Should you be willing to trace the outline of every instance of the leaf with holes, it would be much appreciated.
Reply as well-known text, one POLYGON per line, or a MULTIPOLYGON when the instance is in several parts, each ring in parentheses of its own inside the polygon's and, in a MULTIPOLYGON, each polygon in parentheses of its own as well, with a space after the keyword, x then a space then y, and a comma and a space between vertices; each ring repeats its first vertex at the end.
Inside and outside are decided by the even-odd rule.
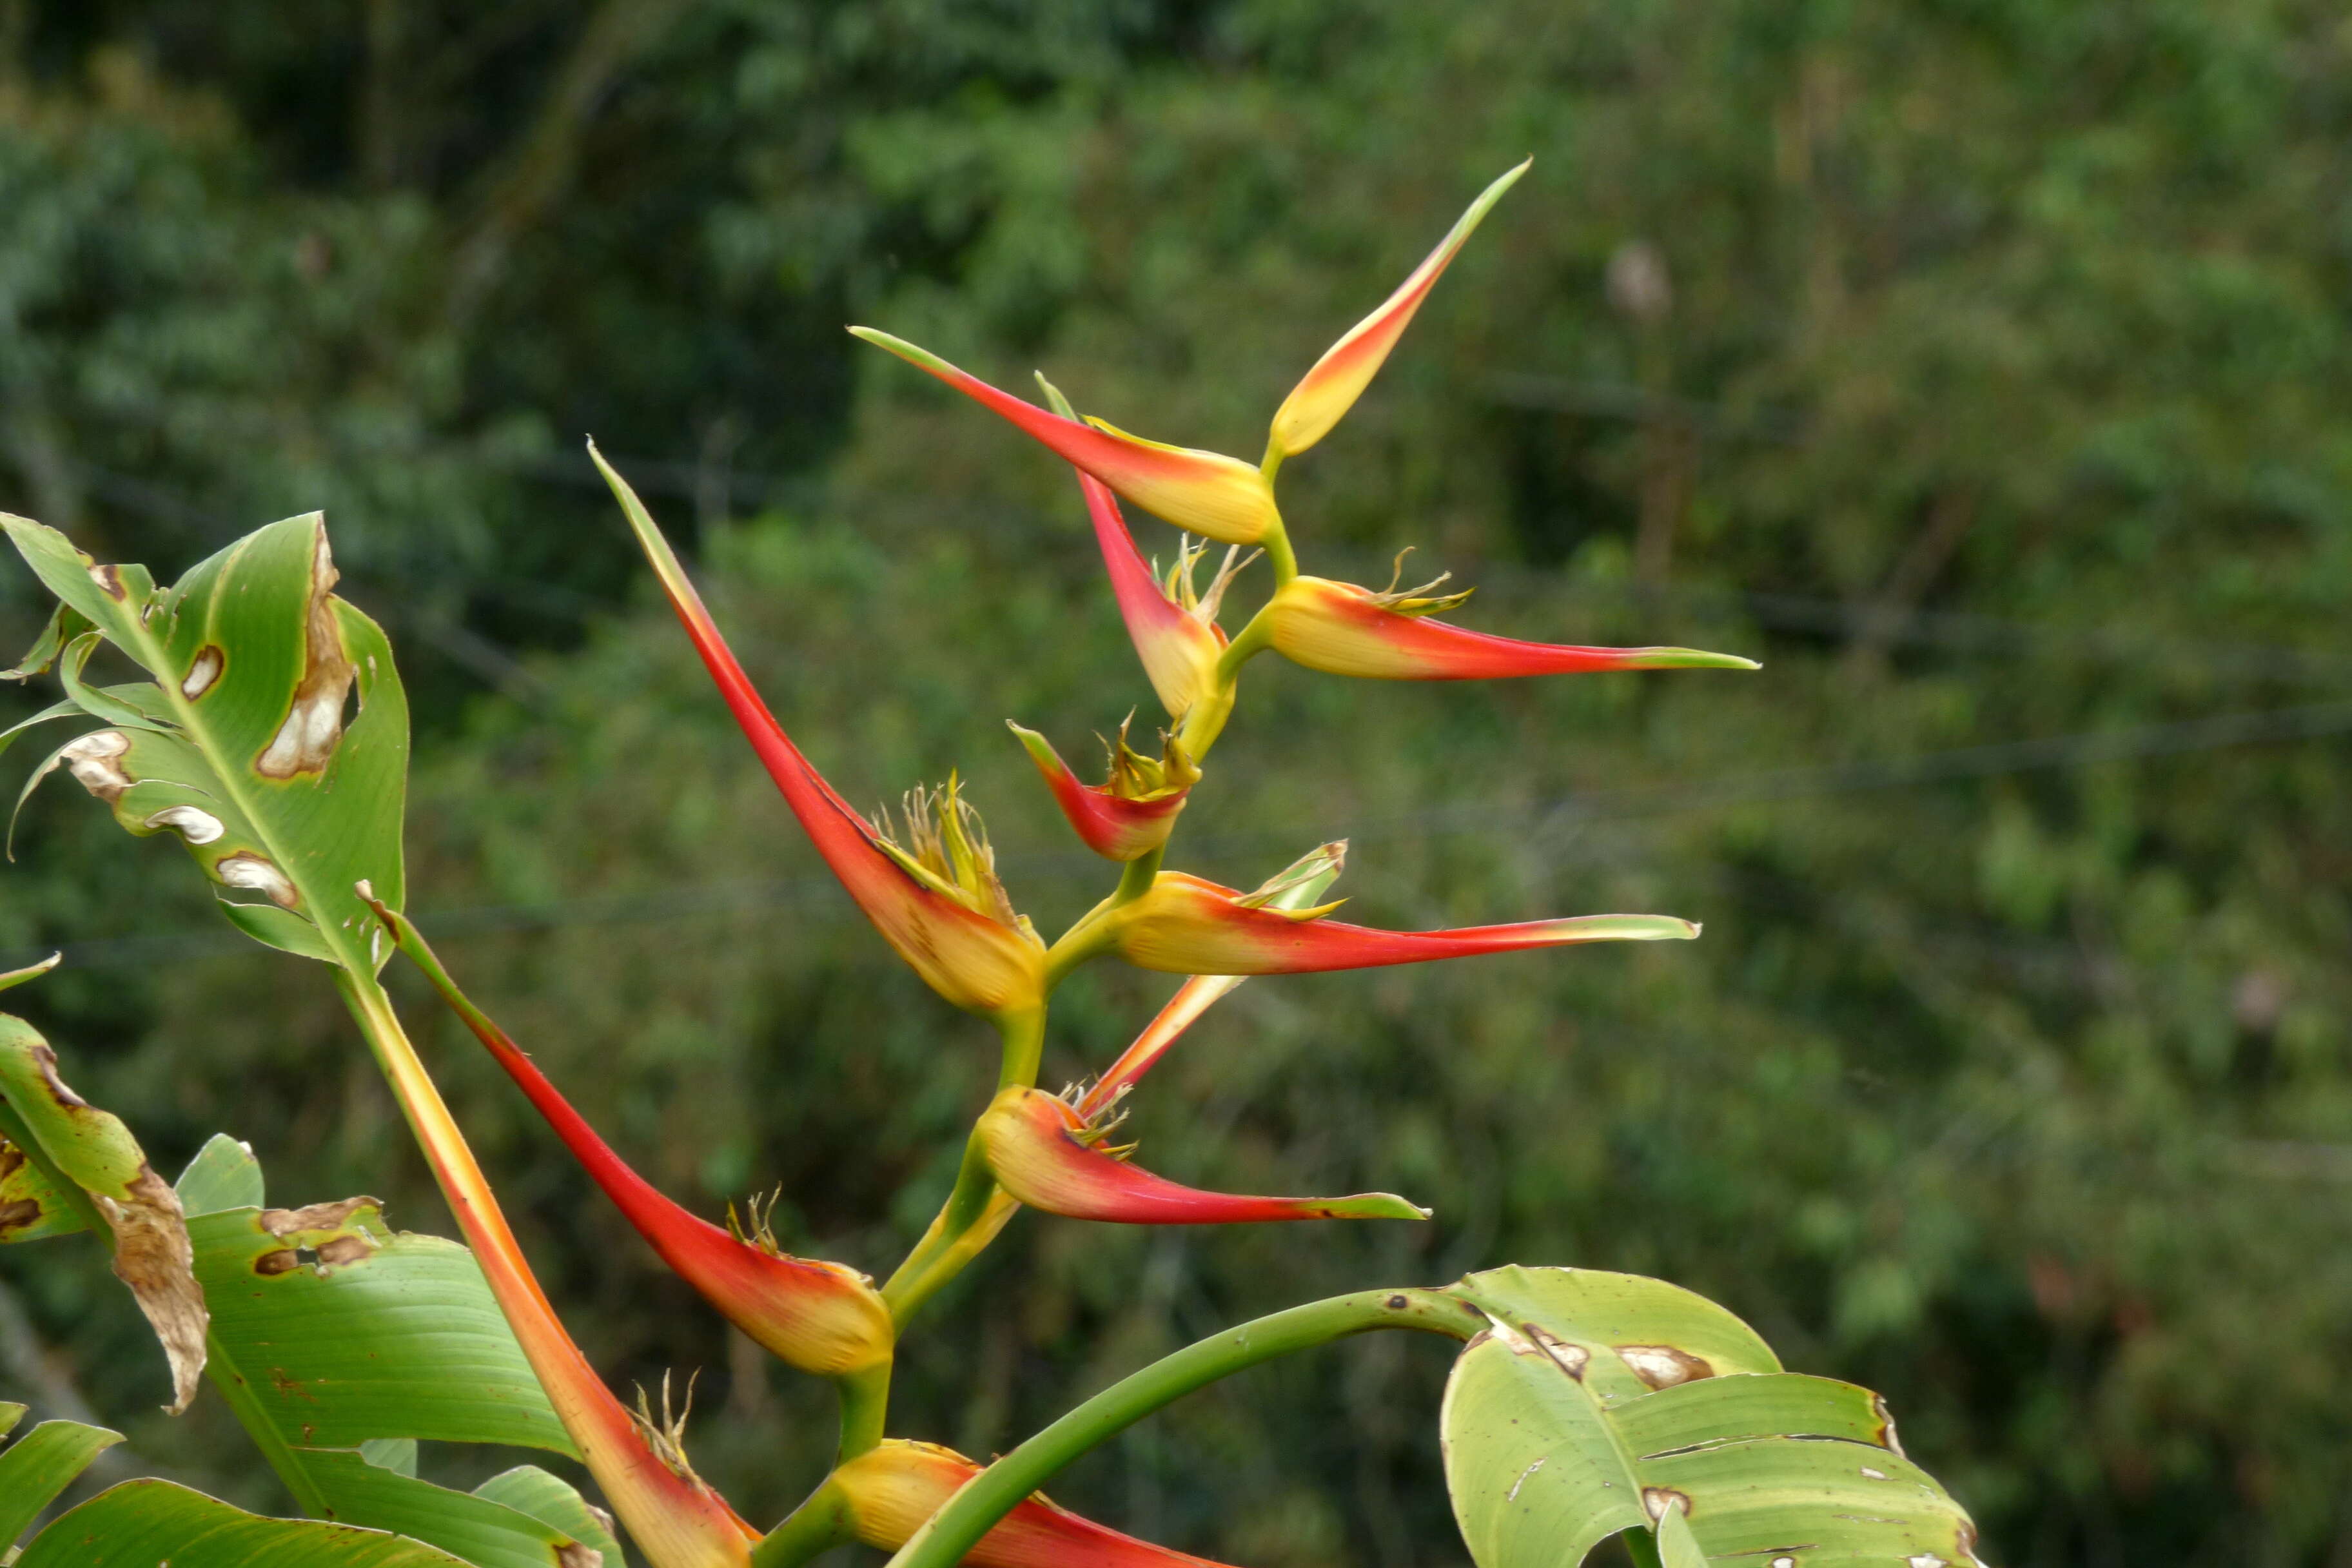
POLYGON ((14 1568, 465 1568, 464 1561, 420 1542, 347 1524, 262 1518, 164 1480, 136 1480, 114 1487, 60 1516, 25 1547, 14 1568))
MULTIPOLYGON (((107 1448, 123 1440, 119 1433, 70 1421, 48 1421, 40 1424, 0 1452, 0 1556, 5 1556, 9 1548, 39 1514, 107 1448)), ((0 1405, 0 1438, 5 1438, 25 1412, 21 1405, 0 1405)))
POLYGON ((1594 1270, 1512 1268, 1467 1277, 1452 1292, 1486 1314, 1491 1325, 1464 1350, 1448 1381, 1441 1423, 1445 1468, 1458 1522, 1478 1568, 1549 1568, 1580 1562, 1604 1540, 1626 1531, 1652 1531, 1661 1562, 1685 1568, 1713 1563, 1744 1568, 1979 1568, 1972 1522, 1943 1488, 1903 1456, 1882 1401, 1865 1389, 1787 1372, 1747 1323, 1702 1297, 1661 1281, 1594 1270))
POLYGON ((387 955, 369 945, 373 924, 353 887, 364 879, 388 906, 400 907, 404 884, 400 835, 408 751, 406 704, 385 637, 373 622, 330 592, 337 580, 322 518, 312 513, 264 527, 193 568, 174 586, 158 592, 143 567, 98 565, 53 529, 0 513, 2 530, 66 609, 25 667, 54 666, 67 700, 39 718, 77 710, 103 723, 53 751, 24 788, 63 768, 135 835, 176 834, 217 889, 227 918, 253 937, 289 952, 369 973, 387 955), (95 687, 83 675, 101 643, 110 644, 154 679, 149 683, 95 687))

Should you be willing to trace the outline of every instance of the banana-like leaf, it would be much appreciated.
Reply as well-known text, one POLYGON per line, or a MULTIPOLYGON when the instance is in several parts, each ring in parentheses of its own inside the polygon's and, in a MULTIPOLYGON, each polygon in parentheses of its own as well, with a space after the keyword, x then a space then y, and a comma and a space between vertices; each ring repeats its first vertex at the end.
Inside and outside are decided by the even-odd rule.
POLYGON ((262 1518, 170 1482, 137 1479, 110 1489, 59 1517, 26 1545, 13 1568, 466 1568, 462 1560, 418 1541, 345 1524, 262 1518))
MULTIPOLYGON (((536 1516, 490 1497, 448 1489, 370 1463, 357 1451, 304 1450, 300 1459, 330 1500, 331 1517, 423 1540, 479 1568, 592 1568, 604 1559, 601 1549, 536 1516)), ((609 1559, 614 1568, 622 1568, 617 1552, 609 1559)))
POLYGON ((606 1568, 621 1568, 623 1557, 609 1515, 587 1503, 573 1487, 537 1466, 520 1466, 488 1479, 477 1488, 474 1494, 526 1512, 604 1554, 606 1568))
POLYGON ((399 908, 404 885, 400 834, 408 752, 407 710, 387 639, 374 623, 330 592, 336 580, 322 519, 314 513, 267 526, 191 569, 176 585, 158 593, 143 567, 98 565, 53 529, 0 513, 2 530, 66 609, 22 668, 54 664, 70 706, 104 724, 53 751, 25 789, 62 766, 135 835, 176 834, 219 890, 225 915, 251 936, 286 951, 369 973, 387 956, 353 885, 365 879, 383 903, 399 908), (92 687, 81 674, 100 642, 110 643, 152 676, 152 683, 92 687), (346 722, 346 706, 356 693, 358 714, 346 722))
POLYGON ((185 1214, 192 1217, 239 1207, 259 1209, 265 1205, 266 1187, 261 1169, 249 1145, 223 1134, 216 1134, 205 1144, 180 1176, 174 1186, 185 1214))
MULTIPOLYGON (((118 1433, 66 1420, 43 1422, 0 1453, 0 1557, 44 1510, 78 1477, 100 1453, 123 1440, 118 1433)), ((5 1437, 23 1415, 23 1405, 0 1405, 0 1437, 5 1437)))
POLYGON ((214 1376, 308 1513, 423 1540, 479 1568, 592 1568, 612 1540, 572 1488, 547 1473, 524 1503, 491 1489, 465 1494, 416 1479, 416 1438, 516 1444, 576 1455, 468 1252, 452 1241, 390 1231, 372 1198, 287 1210, 264 1209, 262 1171, 245 1145, 216 1136, 181 1178, 199 1273, 218 1300, 212 1338, 214 1376))
POLYGON ((154 1328, 173 1368, 175 1415, 192 1400, 205 1363, 207 1308, 193 1270, 190 1242, 178 1197, 148 1163, 139 1145, 120 1120, 83 1100, 59 1077, 56 1055, 37 1033, 18 1018, 0 1013, 0 1138, 16 1163, 0 1181, 0 1201, 37 1205, 28 1223, 48 1233, 103 1225, 112 1242, 115 1268, 154 1328), (68 1212, 80 1223, 67 1228, 58 1217, 68 1212))
POLYGON ((1972 1522, 1938 1484, 1903 1456, 1882 1400, 1858 1386, 1783 1372, 1767 1344, 1733 1314, 1686 1289, 1639 1277, 1579 1269, 1510 1268, 1468 1277, 1453 1292, 1486 1313, 1491 1325, 1465 1349, 1448 1382, 1441 1424, 1446 1471, 1458 1521, 1477 1568, 1555 1568, 1581 1562, 1602 1540, 1629 1530, 1653 1531, 1660 1562, 1671 1568, 1979 1568, 1972 1522))
POLYGON ((238 1208, 200 1215, 190 1221, 199 1277, 214 1302, 215 1340, 281 1436, 293 1447, 354 1447, 370 1439, 400 1438, 510 1444, 577 1456, 467 1249, 447 1239, 390 1230, 374 1200, 362 1197, 294 1210, 238 1208))

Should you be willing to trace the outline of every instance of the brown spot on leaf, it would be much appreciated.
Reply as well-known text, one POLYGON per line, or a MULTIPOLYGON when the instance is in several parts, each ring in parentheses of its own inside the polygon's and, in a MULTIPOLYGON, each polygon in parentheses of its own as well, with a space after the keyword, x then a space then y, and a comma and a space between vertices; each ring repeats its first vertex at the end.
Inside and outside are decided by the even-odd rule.
POLYGON ((1591 1357, 1586 1348, 1560 1339, 1538 1324, 1530 1322, 1523 1325, 1528 1336, 1572 1379, 1582 1382, 1591 1357))
POLYGON ((142 826, 151 831, 173 828, 190 845, 204 845, 216 841, 224 836, 225 828, 219 817, 193 805, 179 805, 167 807, 152 815, 143 821, 142 826))
POLYGON ((339 1201, 317 1204, 295 1209, 264 1209, 258 1217, 259 1226, 269 1235, 282 1238, 310 1233, 341 1231, 346 1227, 352 1215, 362 1208, 381 1208, 380 1200, 371 1196, 357 1196, 339 1201))
POLYGON ((603 1568, 604 1555, 600 1551, 577 1542, 568 1542, 557 1549, 555 1559, 558 1568, 603 1568))
POLYGON ((296 909, 300 901, 299 893, 284 872, 273 862, 256 852, 241 850, 221 858, 215 866, 215 876, 226 886, 260 891, 274 903, 289 910, 296 909))
POLYGON ((37 1200, 24 1198, 0 1203, 0 1239, 4 1239, 9 1232, 25 1227, 42 1218, 43 1210, 37 1200))
MULTIPOLYGON (((310 1403, 316 1403, 315 1397, 308 1392, 303 1380, 294 1378, 280 1367, 273 1367, 270 1371, 271 1383, 276 1393, 283 1398, 299 1398, 310 1403)), ((306 1440, 310 1430, 306 1426, 306 1440)))
POLYGON ((317 1249, 318 1261, 325 1267, 341 1267, 366 1260, 376 1249, 374 1242, 363 1234, 354 1232, 335 1237, 321 1244, 317 1249))
POLYGON ((217 680, 225 667, 225 656, 221 647, 207 645, 197 653, 181 684, 181 689, 184 698, 191 701, 200 699, 217 680))
POLYGON ((318 530, 305 637, 305 668, 280 729, 255 763, 256 770, 267 777, 282 779, 325 769, 341 738, 343 707, 355 674, 344 648, 329 594, 340 575, 332 564, 323 525, 318 530))
POLYGON ((1672 1345, 1634 1345, 1615 1346, 1618 1354, 1645 1386, 1657 1390, 1716 1375, 1712 1365, 1704 1359, 1672 1345))
POLYGON ((1642 1498, 1644 1510, 1654 1521, 1662 1521, 1669 1508, 1678 1505, 1686 1520, 1693 1514, 1692 1500, 1687 1494, 1672 1488, 1659 1487, 1643 1488, 1642 1498))
POLYGON ((108 596, 119 602, 127 602, 128 591, 121 577, 119 567, 113 564, 93 564, 87 567, 88 574, 108 596))
POLYGON ((133 782, 121 765, 120 760, 130 747, 129 737, 120 731, 107 730, 87 734, 63 747, 58 754, 75 778, 92 795, 110 805, 117 801, 133 782))
POLYGON ((174 1400, 166 1409, 174 1415, 184 1411, 194 1397, 205 1360, 209 1313, 193 1268, 193 1249, 177 1194, 144 1163, 120 1200, 103 1194, 92 1194, 115 1237, 114 1271, 130 1289, 161 1341, 173 1371, 174 1400))
POLYGON ((251 1266, 255 1273, 265 1278, 273 1278, 293 1271, 302 1266, 299 1254, 294 1248, 274 1249, 259 1255, 251 1266))

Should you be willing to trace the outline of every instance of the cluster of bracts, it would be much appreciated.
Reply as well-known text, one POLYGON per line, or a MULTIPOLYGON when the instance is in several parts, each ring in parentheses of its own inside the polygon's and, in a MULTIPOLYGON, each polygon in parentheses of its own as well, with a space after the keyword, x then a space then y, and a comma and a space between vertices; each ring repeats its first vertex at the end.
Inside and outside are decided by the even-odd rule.
MULTIPOLYGON (((1438 680, 1675 668, 1755 668, 1746 659, 1672 647, 1610 648, 1528 643, 1435 620, 1467 595, 1363 587, 1301 574, 1273 491, 1279 465, 1325 436, 1367 386, 1435 280, 1524 164, 1495 182, 1393 295, 1327 352, 1278 409, 1262 464, 1146 440, 1076 415, 1041 376, 1048 407, 1024 403, 887 333, 852 329, 990 408, 1074 466, 1124 622, 1169 721, 1157 749, 1134 750, 1122 725, 1103 784, 1084 784, 1041 734, 1013 726, 1079 838, 1121 868, 1118 888, 1053 942, 1043 941, 1000 882, 983 829, 955 783, 909 795, 900 818, 862 816, 818 773, 757 694, 651 517, 620 476, 596 458, 723 698, 820 854, 885 940, 943 998, 993 1023, 1003 1040, 1001 1086, 972 1127, 958 1183, 931 1227, 888 1280, 782 1251, 756 1215, 719 1226, 693 1216, 638 1177, 589 1127, 526 1055, 464 997, 405 918, 382 904, 378 915, 662 1259, 740 1331, 794 1368, 836 1381, 845 1405, 840 1464, 779 1535, 810 1548, 852 1539, 896 1550, 979 1468, 950 1449, 885 1436, 888 1376, 897 1341, 911 1314, 992 1240, 1018 1207, 1112 1224, 1189 1224, 1328 1218, 1425 1218, 1428 1211, 1386 1193, 1328 1198, 1243 1196, 1194 1190, 1148 1173, 1106 1140, 1123 1100, 1193 1019, 1247 976, 1360 968, 1591 942, 1692 938, 1697 927, 1665 916, 1600 915, 1436 931, 1391 931, 1336 921, 1323 895, 1340 870, 1342 845, 1324 845, 1249 893, 1161 867, 1174 827, 1234 708, 1242 667, 1268 650, 1314 670, 1360 678, 1438 680), (1190 976, 1130 1047, 1093 1082, 1053 1095, 1036 1085, 1046 1007, 1056 984, 1081 962, 1111 953, 1147 970, 1190 976), (1208 586, 1195 585, 1200 546, 1188 538, 1165 574, 1146 563, 1120 515, 1120 497, 1227 552, 1208 586), (1275 582, 1265 604, 1231 637, 1218 621, 1245 549, 1265 554, 1275 582)), ((687 1466, 674 1425, 624 1409, 569 1343, 511 1245, 487 1248, 484 1265, 608 1500, 659 1568, 746 1562, 760 1536, 687 1466)), ((971 1560, 1002 1565, 1196 1561, 1108 1531, 1034 1498, 997 1524, 971 1560)))

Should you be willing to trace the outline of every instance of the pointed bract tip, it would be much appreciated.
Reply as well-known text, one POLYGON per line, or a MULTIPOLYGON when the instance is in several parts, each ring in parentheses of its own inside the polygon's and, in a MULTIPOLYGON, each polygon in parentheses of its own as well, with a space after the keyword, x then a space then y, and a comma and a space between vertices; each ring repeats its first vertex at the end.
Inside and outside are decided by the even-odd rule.
POLYGON ((49 957, 32 965, 0 974, 0 992, 38 978, 55 969, 62 962, 62 952, 53 952, 49 957))
POLYGON ((1657 669, 1682 668, 1714 668, 1745 670, 1756 670, 1761 668, 1759 661, 1738 656, 1678 647, 1657 647, 1641 651, 1632 668, 1657 669))

